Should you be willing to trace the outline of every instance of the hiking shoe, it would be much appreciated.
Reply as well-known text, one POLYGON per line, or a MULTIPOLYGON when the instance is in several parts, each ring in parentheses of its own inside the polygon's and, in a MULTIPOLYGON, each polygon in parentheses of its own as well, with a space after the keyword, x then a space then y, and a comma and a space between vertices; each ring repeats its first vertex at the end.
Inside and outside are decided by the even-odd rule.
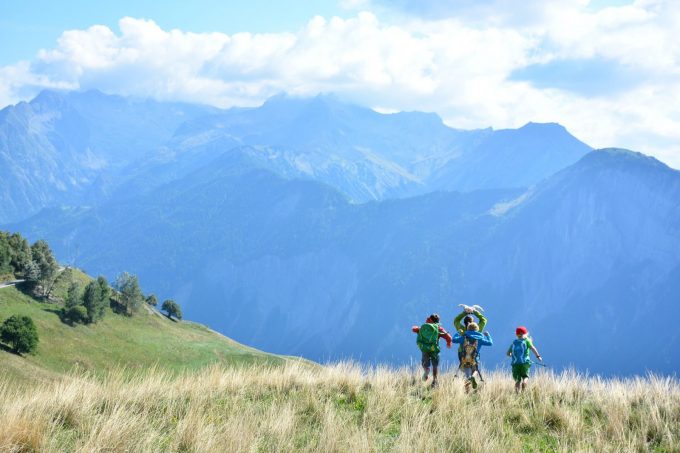
POLYGON ((438 381, 434 380, 433 379, 431 386, 432 389, 434 389, 438 387, 439 386, 438 381))
POLYGON ((474 376, 469 378, 472 386, 472 388, 476 390, 478 386, 478 384, 474 376))

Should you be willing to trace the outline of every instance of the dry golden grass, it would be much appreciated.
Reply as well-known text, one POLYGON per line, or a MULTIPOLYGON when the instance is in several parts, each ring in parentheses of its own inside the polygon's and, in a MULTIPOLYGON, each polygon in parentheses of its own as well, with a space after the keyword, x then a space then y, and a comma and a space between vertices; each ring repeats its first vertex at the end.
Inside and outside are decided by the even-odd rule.
POLYGON ((0 452, 123 452, 183 451, 188 452, 366 452, 393 451, 398 452, 615 451, 680 451, 680 385, 675 379, 652 377, 623 380, 604 380, 567 373, 559 375, 544 373, 536 376, 526 394, 515 395, 511 379, 505 374, 491 373, 479 393, 466 396, 461 381, 445 374, 438 389, 430 390, 409 371, 382 368, 366 370, 350 363, 318 368, 292 363, 279 367, 260 365, 237 368, 214 367, 176 377, 157 370, 133 376, 121 370, 104 377, 73 375, 52 383, 18 386, 14 381, 0 379, 0 452))

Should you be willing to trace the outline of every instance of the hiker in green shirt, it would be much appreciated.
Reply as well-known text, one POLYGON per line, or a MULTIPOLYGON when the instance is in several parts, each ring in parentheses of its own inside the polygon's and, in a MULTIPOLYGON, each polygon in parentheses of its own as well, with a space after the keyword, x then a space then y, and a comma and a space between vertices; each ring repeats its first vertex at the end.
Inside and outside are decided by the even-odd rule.
POLYGON ((468 306, 461 304, 463 311, 454 318, 454 327, 457 333, 464 334, 467 330, 468 324, 474 321, 473 315, 478 318, 477 324, 479 328, 479 331, 483 331, 487 323, 487 319, 481 312, 484 310, 479 305, 472 306, 468 306), (460 324, 462 320, 464 324, 460 324))
POLYGON ((512 358, 512 375, 515 382, 515 388, 516 392, 524 391, 528 384, 529 374, 532 362, 530 358, 530 351, 533 351, 537 359, 542 362, 542 357, 534 346, 532 341, 528 336, 528 331, 526 327, 522 326, 516 328, 516 338, 510 346, 506 354, 512 358))
MULTIPOLYGON (((481 312, 484 310, 479 305, 469 306, 462 304, 458 306, 463 307, 463 311, 453 320, 455 331, 461 335, 464 335, 470 323, 474 323, 474 319, 472 315, 476 316, 478 320, 477 324, 479 332, 483 332, 487 323, 487 319, 481 312)), ((459 343, 458 351, 459 367, 462 362, 463 352, 463 345, 459 343)))

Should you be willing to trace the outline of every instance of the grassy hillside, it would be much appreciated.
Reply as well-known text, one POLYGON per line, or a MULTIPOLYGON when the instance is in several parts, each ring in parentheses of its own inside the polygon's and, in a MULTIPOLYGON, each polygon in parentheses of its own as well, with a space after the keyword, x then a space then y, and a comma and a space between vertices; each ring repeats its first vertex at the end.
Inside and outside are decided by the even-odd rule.
MULTIPOLYGON (((109 310, 104 318, 95 324, 70 326, 61 322, 59 315, 60 305, 53 303, 41 303, 14 288, 2 288, 0 292, 0 321, 14 314, 29 315, 34 321, 41 339, 36 353, 22 357, 0 349, 0 375, 16 378, 48 379, 69 371, 75 367, 100 373, 122 367, 129 369, 145 369, 154 366, 175 372, 186 369, 197 369, 213 363, 230 364, 253 363, 281 364, 284 358, 264 353, 237 343, 201 325, 187 322, 174 322, 145 306, 137 316, 127 317, 115 314, 109 310)), ((55 291, 57 297, 67 286, 58 281, 55 291)), ((78 271, 76 278, 85 282, 88 277, 78 271)))
POLYGON ((218 366, 178 376, 156 371, 133 377, 114 372, 103 379, 79 376, 26 390, 0 382, 0 451, 88 452, 92 451, 275 452, 303 451, 316 452, 464 452, 579 451, 618 452, 637 451, 680 452, 680 386, 677 380, 654 378, 606 381, 569 374, 537 376, 528 392, 516 396, 508 374, 491 374, 478 394, 465 395, 461 381, 445 375, 438 390, 431 390, 407 372, 382 369, 365 372, 351 365, 309 368, 290 362, 282 367, 258 365, 250 369, 218 366))

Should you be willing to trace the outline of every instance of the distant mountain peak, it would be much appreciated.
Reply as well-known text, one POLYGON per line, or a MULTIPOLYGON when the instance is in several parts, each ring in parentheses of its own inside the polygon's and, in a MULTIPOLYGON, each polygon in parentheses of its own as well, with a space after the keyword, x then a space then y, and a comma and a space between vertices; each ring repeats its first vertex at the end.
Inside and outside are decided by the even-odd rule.
POLYGON ((566 131, 566 128, 562 125, 556 122, 536 122, 530 121, 519 129, 553 129, 562 130, 566 131))
POLYGON ((564 126, 558 123, 554 122, 540 123, 542 122, 528 122, 528 123, 516 130, 522 132, 534 134, 538 133, 555 134, 563 134, 572 135, 564 126))
POLYGON ((604 165, 612 168, 616 166, 627 166, 632 165, 642 168, 654 168, 664 170, 677 171, 672 169, 665 164, 653 157, 638 152, 625 149, 612 147, 595 150, 585 155, 576 165, 600 166, 604 165))
POLYGON ((605 156, 608 158, 615 158, 636 159, 640 161, 645 161, 652 162, 650 161, 660 162, 656 159, 652 157, 639 152, 623 148, 610 147, 606 148, 595 149, 591 154, 599 156, 605 156))
POLYGON ((28 103, 31 105, 58 105, 64 102, 65 96, 68 92, 62 90, 48 89, 44 89, 34 98, 28 103))
POLYGON ((71 103, 80 101, 93 102, 109 102, 113 100, 121 100, 126 98, 116 95, 110 95, 96 89, 91 89, 83 91, 75 91, 52 89, 44 89, 34 98, 29 102, 30 106, 57 107, 61 106, 65 103, 71 103))
POLYGON ((671 182, 675 184, 680 183, 680 172, 671 168, 654 158, 637 152, 619 148, 605 148, 591 151, 582 157, 577 162, 558 173, 552 178, 545 181, 542 185, 543 190, 551 190, 555 187, 566 184, 574 189, 586 186, 590 187, 591 181, 600 180, 606 185, 619 184, 625 180, 627 185, 641 183, 651 187, 665 184, 661 181, 671 182), (611 182, 616 179, 618 183, 611 182))
POLYGON ((320 93, 314 96, 304 96, 292 95, 286 92, 282 92, 270 97, 263 103, 262 107, 283 104, 287 104, 312 105, 316 104, 335 105, 349 105, 344 102, 334 93, 320 93))

